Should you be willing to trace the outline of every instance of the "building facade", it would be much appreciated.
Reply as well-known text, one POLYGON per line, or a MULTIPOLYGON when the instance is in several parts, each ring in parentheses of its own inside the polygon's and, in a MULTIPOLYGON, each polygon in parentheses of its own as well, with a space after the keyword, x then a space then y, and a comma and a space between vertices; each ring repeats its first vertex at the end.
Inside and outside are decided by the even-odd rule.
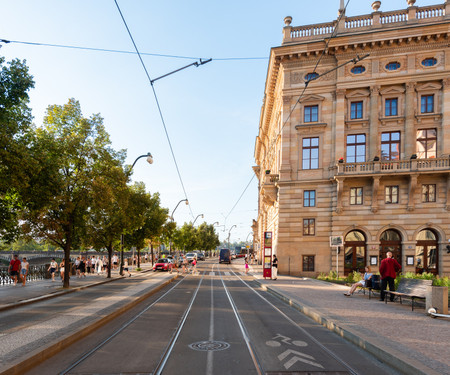
POLYGON ((256 139, 254 172, 259 180, 259 203, 258 218, 253 224, 255 248, 261 251, 265 231, 272 232, 274 249, 279 260, 279 273, 312 276, 332 270, 344 275, 370 264, 375 272, 387 251, 391 251, 402 266, 403 272, 428 273, 450 276, 450 1, 427 7, 415 6, 415 0, 408 0, 404 10, 381 12, 381 1, 374 1, 371 14, 346 18, 342 0, 338 21, 293 28, 291 17, 286 17, 282 45, 271 50, 258 135, 256 139))

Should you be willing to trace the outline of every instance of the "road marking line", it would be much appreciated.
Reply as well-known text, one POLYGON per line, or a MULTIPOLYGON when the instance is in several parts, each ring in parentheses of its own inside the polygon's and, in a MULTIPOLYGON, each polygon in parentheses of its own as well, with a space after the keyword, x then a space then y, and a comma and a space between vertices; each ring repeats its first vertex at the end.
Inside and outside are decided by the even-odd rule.
POLYGON ((211 276, 215 276, 215 272, 209 272, 210 277, 211 276))
POLYGON ((224 272, 225 277, 226 276, 230 276, 231 275, 230 272, 224 272))

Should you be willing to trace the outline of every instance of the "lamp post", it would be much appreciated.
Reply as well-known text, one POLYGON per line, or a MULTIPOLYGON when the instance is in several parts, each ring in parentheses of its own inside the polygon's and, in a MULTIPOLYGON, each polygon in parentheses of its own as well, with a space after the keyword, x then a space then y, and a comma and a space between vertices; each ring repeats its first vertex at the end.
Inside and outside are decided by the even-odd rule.
MULTIPOLYGON (((153 164, 153 157, 152 155, 149 151, 148 153, 144 155, 140 155, 140 156, 136 158, 131 167, 127 172, 127 177, 130 175, 133 168, 138 160, 142 158, 146 157, 149 164, 153 164)), ((120 268, 119 272, 122 277, 123 275, 123 270, 124 256, 123 252, 124 242, 124 234, 122 231, 121 238, 121 251, 120 268)), ((152 260, 153 258, 153 253, 152 255, 152 260)))
MULTIPOLYGON (((252 233, 254 232, 249 232, 249 234, 248 234, 245 242, 247 243, 248 241, 249 236, 254 234, 252 233)), ((247 249, 247 257, 249 257, 249 246, 247 249)))
MULTIPOLYGON (((186 205, 189 205, 189 203, 188 199, 183 199, 179 201, 176 206, 172 212, 170 218, 173 223, 174 219, 173 216, 177 208, 182 201, 186 202, 186 205)), ((172 236, 171 234, 169 246, 170 252, 171 254, 172 252, 172 236)))
POLYGON ((233 225, 229 230, 228 237, 228 241, 227 239, 228 244, 228 248, 230 248, 230 242, 229 244, 230 239, 230 235, 231 231, 234 227, 237 227, 237 225, 233 225))
POLYGON ((203 216, 205 215, 201 214, 197 216, 194 221, 192 225, 194 225, 197 219, 201 216, 203 218, 205 217, 203 216))

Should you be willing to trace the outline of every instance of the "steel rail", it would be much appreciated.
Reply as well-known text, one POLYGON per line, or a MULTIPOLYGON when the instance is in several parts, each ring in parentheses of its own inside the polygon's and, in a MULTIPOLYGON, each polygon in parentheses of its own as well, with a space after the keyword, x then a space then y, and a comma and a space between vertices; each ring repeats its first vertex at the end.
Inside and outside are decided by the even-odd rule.
POLYGON ((285 319, 296 327, 317 345, 329 355, 336 360, 346 368, 347 368, 352 375, 360 375, 356 370, 351 367, 348 363, 343 360, 336 354, 325 346, 307 331, 303 328, 298 325, 298 324, 282 311, 268 300, 268 299, 261 295, 256 289, 252 287, 238 275, 235 271, 231 271, 239 280, 268 304, 274 309, 280 313, 285 319))
MULTIPOLYGON (((247 346, 250 355, 255 366, 256 372, 257 370, 258 375, 262 375, 266 373, 264 370, 260 360, 259 360, 255 350, 251 342, 246 328, 242 318, 239 313, 232 297, 226 286, 224 281, 222 277, 222 273, 220 271, 220 278, 225 291, 238 323, 240 329, 247 346)), ((230 271, 232 272, 236 275, 235 271, 230 271)), ((219 267, 220 269, 220 264, 219 267)))
POLYGON ((125 323, 118 329, 112 334, 92 349, 88 351, 84 354, 77 360, 64 370, 58 374, 60 375, 66 375, 70 371, 76 367, 109 342, 120 333, 123 331, 152 307, 159 302, 165 297, 182 282, 186 279, 184 277, 156 300, 149 305, 136 315, 125 323))

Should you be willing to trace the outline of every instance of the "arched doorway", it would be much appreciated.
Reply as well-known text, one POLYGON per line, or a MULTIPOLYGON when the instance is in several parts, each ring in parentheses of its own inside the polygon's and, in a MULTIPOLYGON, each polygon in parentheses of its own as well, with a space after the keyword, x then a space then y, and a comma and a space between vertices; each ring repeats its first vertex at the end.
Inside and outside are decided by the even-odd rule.
POLYGON ((399 264, 402 264, 402 239, 400 233, 395 230, 391 229, 383 232, 380 237, 380 261, 385 258, 387 252, 392 252, 394 260, 395 258, 399 264))
POLYGON ((438 273, 438 237, 433 231, 429 229, 424 230, 420 231, 417 237, 416 250, 415 263, 416 261, 416 273, 420 274, 424 272, 428 272, 437 275, 438 273))
POLYGON ((344 243, 344 275, 348 275, 350 273, 354 271, 358 271, 364 273, 364 268, 366 264, 366 241, 365 237, 363 233, 355 230, 350 232, 345 236, 344 243))

